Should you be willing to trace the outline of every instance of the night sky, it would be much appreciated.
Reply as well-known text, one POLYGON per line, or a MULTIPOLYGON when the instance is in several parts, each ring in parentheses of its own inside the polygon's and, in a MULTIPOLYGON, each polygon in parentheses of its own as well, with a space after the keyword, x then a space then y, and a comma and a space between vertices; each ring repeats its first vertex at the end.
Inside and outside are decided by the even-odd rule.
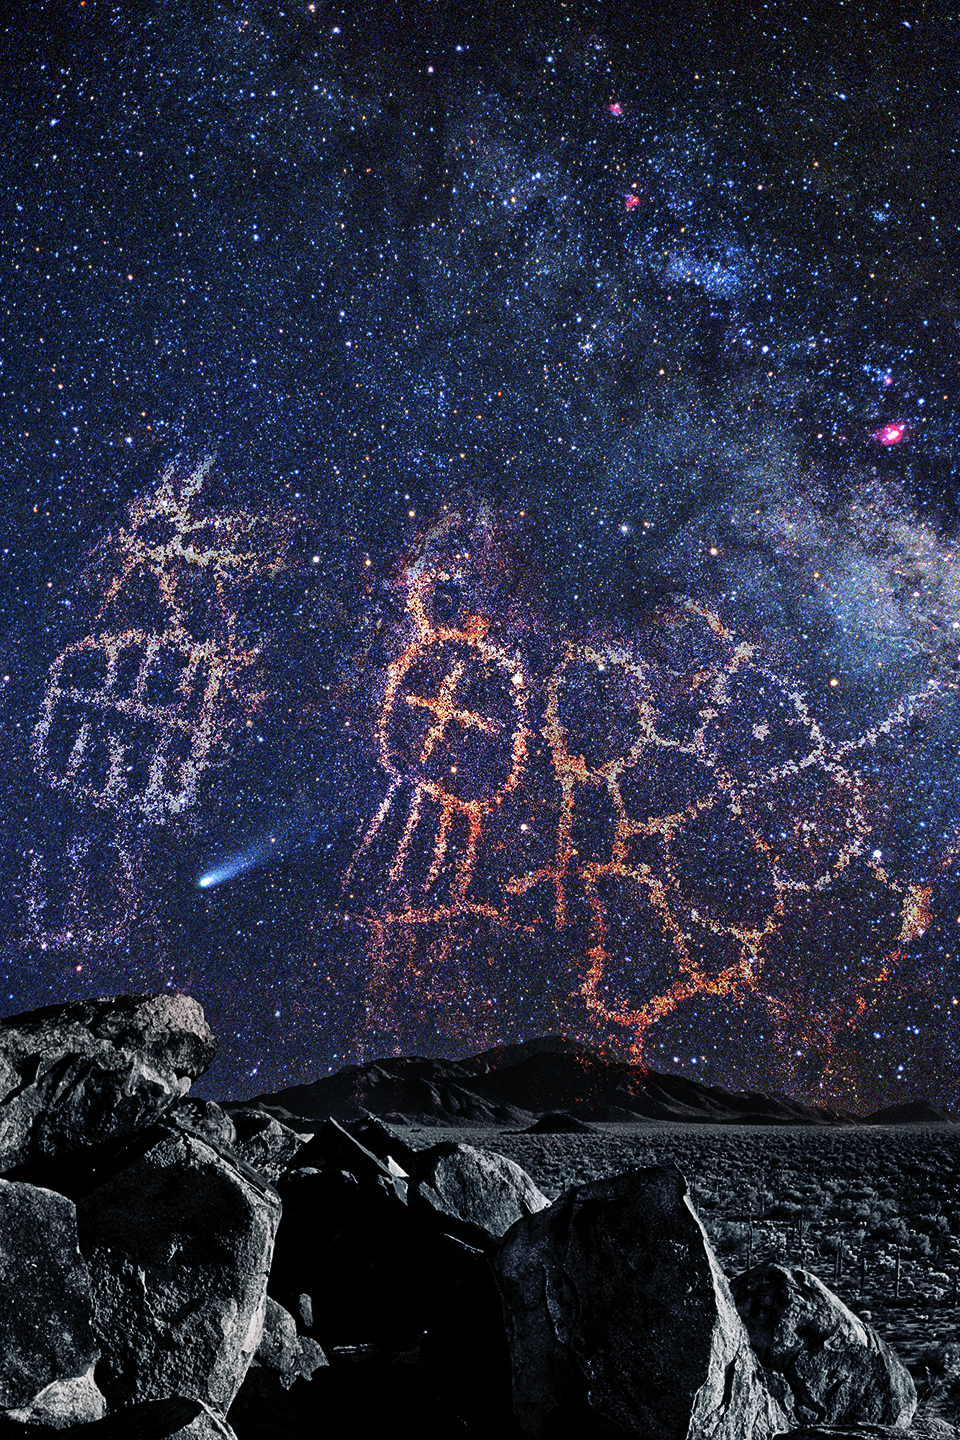
POLYGON ((920 1095, 954 1107, 960 1057, 960 23, 930 5, 671 3, 665 16, 632 5, 201 0, 23 0, 1 33, 0 268, 1 990, 4 1014, 77 997, 169 987, 197 995, 223 1045, 207 1094, 263 1093, 384 1053, 458 1054, 555 1031, 706 1081, 863 1109, 920 1095))

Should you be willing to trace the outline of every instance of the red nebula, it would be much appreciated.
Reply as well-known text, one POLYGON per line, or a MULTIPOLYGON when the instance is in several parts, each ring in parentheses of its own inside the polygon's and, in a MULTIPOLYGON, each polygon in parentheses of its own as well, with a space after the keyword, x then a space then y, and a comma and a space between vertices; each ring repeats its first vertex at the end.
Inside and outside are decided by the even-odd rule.
POLYGON ((898 421, 887 423, 878 430, 872 433, 871 438, 885 446, 898 444, 904 439, 907 433, 907 426, 905 422, 898 421))

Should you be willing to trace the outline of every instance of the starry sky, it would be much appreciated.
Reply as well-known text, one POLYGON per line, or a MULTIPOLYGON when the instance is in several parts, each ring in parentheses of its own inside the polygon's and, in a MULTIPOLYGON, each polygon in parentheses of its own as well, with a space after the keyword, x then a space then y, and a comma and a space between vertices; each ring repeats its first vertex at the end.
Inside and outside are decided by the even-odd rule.
POLYGON ((2 707, 0 979, 6 1014, 81 996, 170 987, 197 995, 222 1043, 209 1094, 263 1093, 384 1053, 460 1054, 557 1030, 662 1070, 859 1109, 921 1095, 954 1106, 960 1050, 960 109, 960 21, 931 5, 676 3, 668 7, 332 0, 39 0, 5 10, 0 168, 0 703, 2 707))

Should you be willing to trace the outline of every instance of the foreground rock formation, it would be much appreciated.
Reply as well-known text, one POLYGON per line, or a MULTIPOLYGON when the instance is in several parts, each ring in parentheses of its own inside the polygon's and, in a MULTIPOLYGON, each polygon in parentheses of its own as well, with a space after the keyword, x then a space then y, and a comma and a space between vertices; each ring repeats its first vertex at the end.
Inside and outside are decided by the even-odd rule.
POLYGON ((814 1423, 840 1425, 855 1422, 906 1427, 917 1408, 917 1393, 912 1377, 892 1350, 814 1275, 806 1271, 769 1263, 758 1266, 734 1280, 733 1294, 755 1350, 764 1365, 784 1377, 788 1388, 780 1395, 785 1410, 796 1425, 814 1423))
POLYGON ((162 995, 146 997, 130 996, 52 1007, 0 1022, 0 1173, 33 1158, 59 1154, 103 1140, 133 1134, 165 1112, 210 1065, 217 1047, 198 1003, 185 995, 162 995))
POLYGON ((298 1440, 322 1432, 428 1440, 475 1436, 511 1440, 718 1440, 951 1434, 913 1418, 916 1396, 910 1376, 874 1332, 808 1273, 765 1264, 728 1284, 675 1166, 654 1166, 573 1188, 552 1204, 512 1160, 468 1145, 445 1143, 417 1150, 372 1116, 292 1127, 259 1106, 189 1100, 186 1089, 213 1057, 214 1043, 198 1005, 184 996, 124 997, 50 1009, 0 1023, 0 1432, 32 1439, 81 1426, 83 1440, 298 1440))
POLYGON ((514 1411, 525 1433, 537 1439, 557 1433, 558 1424, 586 1434, 599 1420, 623 1434, 674 1440, 698 1434, 717 1440, 765 1439, 787 1428, 786 1416, 764 1382, 748 1336, 705 1233, 688 1199, 685 1180, 677 1168, 654 1167, 581 1186, 541 1213, 513 1226, 493 1262, 503 1298, 513 1369, 514 1411))

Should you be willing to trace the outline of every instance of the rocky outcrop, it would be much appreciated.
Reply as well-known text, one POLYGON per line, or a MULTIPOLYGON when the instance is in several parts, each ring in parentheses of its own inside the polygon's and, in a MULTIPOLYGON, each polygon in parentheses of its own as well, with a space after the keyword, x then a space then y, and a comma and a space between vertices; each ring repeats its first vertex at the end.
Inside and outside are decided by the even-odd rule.
POLYGON ((215 1414, 224 1416, 261 1341, 267 1285, 280 1206, 275 1192, 249 1168, 242 1171, 208 1142, 185 1132, 159 1127, 145 1135, 135 1154, 125 1156, 121 1168, 82 1197, 77 1206, 80 1244, 92 1276, 94 1328, 103 1357, 97 1376, 111 1406, 177 1394, 203 1401, 215 1414))
MULTIPOLYGON (((205 1410, 199 1402, 174 1396, 163 1400, 147 1402, 118 1410, 99 1420, 83 1423, 79 1433, 83 1440, 166 1440, 189 1427, 205 1410)), ((48 1440, 60 1432, 52 1425, 16 1422, 3 1415, 0 1419, 0 1435, 10 1440, 48 1440)))
POLYGON ((767 1389, 726 1282, 687 1195, 685 1179, 675 1167, 651 1167, 578 1187, 549 1208, 518 1222, 507 1235, 493 1265, 502 1294, 513 1372, 514 1409, 526 1436, 547 1437, 564 1424, 564 1433, 598 1433, 603 1425, 639 1440, 744 1440, 764 1440, 788 1428, 782 1411, 767 1389))
MULTIPOLYGON (((389 1124, 359 1105, 353 1073, 355 1119, 291 1129, 257 1102, 216 1102, 184 1096, 191 1079, 209 1061, 213 1043, 198 1005, 163 994, 66 1006, 0 1024, 0 1154, 10 1166, 0 1184, 0 1438, 39 1440, 77 1426, 91 1440, 308 1440, 338 1414, 351 1435, 394 1434, 401 1440, 521 1440, 755 1440, 945 1436, 932 1421, 908 1424, 915 1398, 909 1376, 884 1345, 811 1275, 767 1265, 742 1276, 737 1288, 749 1335, 675 1166, 631 1172, 574 1189, 552 1206, 522 1168, 498 1153, 459 1143, 424 1144, 423 1132, 389 1124)), ((507 1094, 538 1103, 549 1090, 569 1107, 575 1080, 586 1094, 629 1096, 632 1105, 659 1105, 664 1077, 612 1074, 579 1047, 546 1043, 449 1063, 447 1074, 427 1079, 432 1060, 384 1062, 374 1079, 381 1100, 430 1096, 440 1112, 516 1118, 507 1094), (466 1082, 486 1088, 472 1112, 466 1082)), ((541 1149, 550 1150, 549 1129, 579 1130, 582 1123, 565 1114, 541 1122, 541 1149)), ((704 1088, 703 1107, 728 1103, 704 1088)))
POLYGON ((901 1361, 869 1325, 854 1315, 814 1274, 770 1262, 753 1268, 733 1281, 732 1292, 760 1363, 785 1377, 789 1390, 783 1404, 794 1424, 844 1424, 852 1421, 906 1427, 917 1408, 917 1395, 913 1379, 901 1361))
POLYGON ((527 1172, 510 1159, 495 1152, 479 1150, 469 1145, 446 1142, 419 1153, 414 1194, 440 1217, 472 1226, 482 1239, 499 1238, 519 1219, 544 1209, 550 1202, 535 1185, 527 1172))
POLYGON ((229 1114, 216 1102, 192 1097, 176 1103, 167 1111, 164 1118, 182 1128, 198 1135, 218 1145, 224 1145, 235 1148, 237 1140, 237 1131, 229 1114))
POLYGON ((790 1431, 785 1435, 776 1437, 776 1440, 956 1440, 959 1433, 954 1425, 935 1416, 916 1420, 905 1428, 892 1426, 867 1424, 825 1425, 804 1426, 790 1431))
POLYGON ((0 1022, 0 1172, 6 1172, 27 1161, 133 1133, 148 1125, 188 1091, 192 1079, 207 1069, 215 1053, 216 1044, 198 1003, 187 996, 164 994, 152 996, 124 996, 47 1008, 0 1022))
POLYGON ((104 1400, 94 1380, 94 1366, 99 1357, 93 1328, 90 1274, 78 1248, 75 1206, 68 1198, 29 1184, 0 1180, 0 1381, 0 1410, 8 1419, 60 1427, 98 1420, 104 1413, 104 1400))

